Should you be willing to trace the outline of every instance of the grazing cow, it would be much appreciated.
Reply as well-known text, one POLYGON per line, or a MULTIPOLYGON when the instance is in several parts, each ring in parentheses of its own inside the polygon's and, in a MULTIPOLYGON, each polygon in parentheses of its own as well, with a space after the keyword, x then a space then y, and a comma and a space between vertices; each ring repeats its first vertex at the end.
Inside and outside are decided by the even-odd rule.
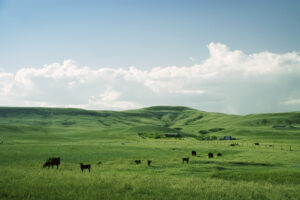
POLYGON ((150 167, 152 161, 150 160, 148 160, 147 163, 148 166, 150 167))
POLYGON ((182 158, 182 161, 184 164, 185 160, 188 165, 189 161, 189 157, 185 157, 187 158, 182 158))
POLYGON ((89 173, 90 172, 91 166, 90 164, 85 165, 82 163, 80 163, 80 166, 82 171, 82 173, 84 169, 88 169, 89 173))
POLYGON ((48 169, 51 165, 50 166, 50 161, 47 160, 43 165, 43 168, 48 167, 48 169))
POLYGON ((197 152, 196 154, 196 151, 192 151, 192 156, 196 156, 197 152))
POLYGON ((208 158, 213 158, 213 153, 211 152, 208 153, 208 158))
POLYGON ((258 142, 253 144, 256 145, 258 146, 260 144, 258 142))
POLYGON ((51 165, 52 169, 55 164, 58 170, 60 163, 60 159, 58 156, 57 158, 53 157, 54 158, 48 158, 44 164, 43 163, 43 168, 48 167, 48 169, 51 165))
POLYGON ((100 161, 96 164, 101 165, 102 165, 102 162, 100 161))
POLYGON ((141 164, 141 160, 135 160, 135 163, 138 164, 136 165, 141 164))
POLYGON ((223 153, 218 153, 217 155, 218 157, 223 155, 221 154, 223 153))

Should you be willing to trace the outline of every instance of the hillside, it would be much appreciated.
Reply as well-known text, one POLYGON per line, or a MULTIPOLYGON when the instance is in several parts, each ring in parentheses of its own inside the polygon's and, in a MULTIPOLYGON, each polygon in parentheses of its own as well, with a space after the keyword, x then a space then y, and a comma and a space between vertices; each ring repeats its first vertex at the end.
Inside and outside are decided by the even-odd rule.
POLYGON ((259 137, 264 138, 283 139, 287 136, 297 138, 299 138, 300 122, 300 112, 261 114, 254 114, 245 116, 231 115, 201 111, 185 107, 159 106, 155 106, 141 109, 124 111, 97 111, 69 108, 27 108, 5 107, 0 107, 0 132, 23 132, 26 130, 37 132, 41 131, 47 132, 58 129, 61 130, 80 129, 111 130, 119 129, 131 134, 137 135, 142 132, 151 134, 168 133, 180 133, 184 136, 205 136, 214 135, 220 137, 227 135, 231 135, 241 139, 251 137, 255 138, 259 137))

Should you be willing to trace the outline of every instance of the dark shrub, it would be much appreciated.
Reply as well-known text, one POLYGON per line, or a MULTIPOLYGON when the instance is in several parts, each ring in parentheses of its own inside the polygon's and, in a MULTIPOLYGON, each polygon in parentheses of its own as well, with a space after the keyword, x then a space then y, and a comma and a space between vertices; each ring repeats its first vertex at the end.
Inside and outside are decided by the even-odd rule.
POLYGON ((202 134, 207 134, 209 132, 206 130, 200 130, 199 133, 202 134))

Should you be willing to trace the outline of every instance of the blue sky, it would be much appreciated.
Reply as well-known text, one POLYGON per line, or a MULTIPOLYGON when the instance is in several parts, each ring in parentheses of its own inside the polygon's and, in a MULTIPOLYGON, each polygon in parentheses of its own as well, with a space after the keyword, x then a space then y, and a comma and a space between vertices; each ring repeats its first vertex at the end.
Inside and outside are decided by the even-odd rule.
POLYGON ((211 42, 219 42, 227 45, 234 49, 240 49, 247 53, 266 51, 277 53, 282 53, 290 51, 296 51, 300 49, 299 37, 300 33, 300 1, 260 1, 200 1, 152 0, 92 1, 50 0, 52 1, 14 0, 6 1, 0 0, 0 67, 8 71, 14 71, 23 67, 35 67, 54 62, 60 62, 66 59, 73 59, 80 64, 95 67, 122 67, 137 66, 145 69, 157 66, 182 65, 189 65, 200 61, 208 56, 207 45, 211 42))
POLYGON ((55 0, 48 1, 36 0, 0 0, 0 106, 21 106, 78 107, 88 109, 104 109, 123 110, 155 105, 183 105, 203 110, 239 114, 267 112, 279 112, 300 110, 300 1, 292 0, 261 0, 241 1, 221 0, 202 1, 186 0, 118 0, 103 1, 55 0))

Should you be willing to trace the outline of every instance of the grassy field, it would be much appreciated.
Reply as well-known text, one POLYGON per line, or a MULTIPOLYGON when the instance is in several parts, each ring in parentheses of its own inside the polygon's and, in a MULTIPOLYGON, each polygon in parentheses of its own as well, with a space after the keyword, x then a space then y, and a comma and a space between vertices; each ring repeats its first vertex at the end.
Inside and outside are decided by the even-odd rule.
POLYGON ((204 112, 184 107, 176 107, 158 106, 143 109, 119 112, 105 111, 89 111, 77 109, 39 108, 0 108, 0 199, 60 199, 64 200, 71 199, 200 199, 223 200, 246 199, 277 200, 299 199, 300 195, 300 112, 269 114, 260 114, 243 116, 204 112), (61 164, 59 169, 53 169, 41 168, 48 157, 61 157, 61 164), (215 140, 200 140, 207 136, 220 138, 226 136, 231 136, 238 139, 233 141, 215 140), (91 164, 91 172, 86 171, 82 173, 79 166, 81 162, 85 164, 91 164), (165 133, 178 133, 181 137, 177 138, 165 137, 165 133), (190 164, 182 163, 182 157, 190 157, 190 164), (208 159, 207 152, 213 152, 216 157, 208 159), (135 165, 134 160, 142 160, 141 165, 135 165), (147 160, 152 160, 152 166, 147 167, 147 160), (197 156, 190 155, 192 150, 197 151, 197 156), (223 153, 219 158, 216 153, 223 153), (96 165, 101 160, 102 165, 96 165), (252 144, 259 141, 259 145, 252 144), (236 142, 236 146, 229 145, 236 142))

